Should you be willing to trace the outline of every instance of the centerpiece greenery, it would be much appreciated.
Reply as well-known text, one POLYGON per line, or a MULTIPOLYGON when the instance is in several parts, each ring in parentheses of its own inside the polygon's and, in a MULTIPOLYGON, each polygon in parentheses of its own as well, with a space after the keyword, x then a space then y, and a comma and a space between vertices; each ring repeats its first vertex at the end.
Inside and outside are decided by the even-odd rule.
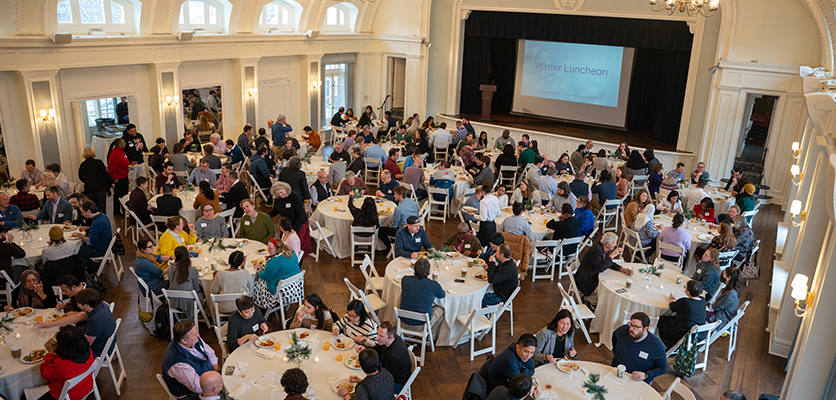
POLYGON ((33 223, 27 223, 25 220, 19 219, 17 221, 20 226, 20 228, 19 228, 21 232, 26 232, 39 229, 39 227, 36 222, 36 221, 31 222, 33 223))
POLYGON ((186 184, 182 186, 183 190, 187 191, 191 191, 194 190, 194 186, 191 184, 186 184))
POLYGON ((428 260, 440 260, 446 258, 446 256, 444 252, 438 250, 434 250, 432 251, 428 251, 427 256, 428 260))
POLYGON ((358 188, 352 190, 351 198, 354 199, 358 199, 363 197, 362 189, 358 188))
POLYGON ((598 383, 600 380, 600 374, 594 373, 590 373, 588 376, 588 380, 583 382, 582 388, 586 389, 587 394, 591 395, 593 400, 604 400, 606 399, 604 395, 608 393, 608 389, 607 389, 602 385, 598 383))
POLYGON ((638 269, 639 273, 647 274, 648 276, 653 275, 658 276, 656 277, 661 277, 662 270, 664 270, 664 264, 660 263, 659 265, 645 264, 645 267, 638 269))
POLYGON ((4 332, 12 332, 13 328, 9 324, 15 320, 15 318, 7 314, 7 315, 0 320, 0 335, 4 332))
POLYGON ((207 241, 209 248, 210 251, 215 252, 222 250, 226 250, 227 248, 223 243, 223 239, 219 238, 214 238, 207 241))
POLYGON ((304 157, 301 158, 301 161, 306 162, 304 163, 310 164, 312 160, 312 158, 310 153, 306 153, 304 157))
POLYGON ((12 179, 8 180, 3 180, 1 186, 2 184, 2 188, 11 188, 15 187, 16 181, 12 179))
POLYGON ((301 364, 303 360, 308 360, 312 353, 312 349, 307 345, 303 346, 298 337, 296 331, 291 331, 291 344, 285 352, 288 360, 295 363, 297 368, 301 368, 301 364))

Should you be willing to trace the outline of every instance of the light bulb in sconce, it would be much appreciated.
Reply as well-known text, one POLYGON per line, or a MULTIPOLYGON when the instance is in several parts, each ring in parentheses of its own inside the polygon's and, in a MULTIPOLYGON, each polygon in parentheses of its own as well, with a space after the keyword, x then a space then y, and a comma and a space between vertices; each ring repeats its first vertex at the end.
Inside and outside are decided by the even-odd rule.
POLYGON ((311 86, 313 90, 316 90, 320 88, 322 84, 322 82, 317 80, 313 80, 315 81, 311 81, 311 86))
POLYGON ((170 96, 166 96, 165 100, 166 104, 170 106, 172 103, 172 97, 170 96))
POLYGON ((792 154, 793 158, 798 159, 800 155, 800 143, 798 142, 793 142, 791 146, 792 154))
POLYGON ((249 88, 248 91, 248 95, 251 97, 255 97, 258 93, 258 89, 256 88, 249 88))
POLYGON ((800 169, 799 165, 795 164, 791 166, 790 170, 792 177, 793 184, 797 186, 801 184, 802 179, 803 181, 804 173, 800 171, 800 169))
POLYGON ((49 119, 53 119, 54 120, 56 116, 56 114, 55 110, 51 108, 52 109, 45 110, 47 109, 41 109, 39 112, 40 116, 45 122, 49 120, 49 119))
POLYGON ((167 96, 165 97, 165 101, 166 105, 171 106, 173 106, 177 104, 179 100, 179 97, 175 95, 176 96, 167 96))
POLYGON ((40 112, 40 117, 45 121, 47 121, 48 117, 47 116, 47 110, 43 109, 41 109, 40 112))
POLYGON ((792 224, 795 226, 801 226, 801 222, 806 220, 807 211, 802 211, 802 204, 800 200, 793 200, 790 207, 790 212, 792 219, 792 224), (801 221, 796 222, 796 217, 799 216, 801 221))
POLYGON ((53 108, 49 109, 48 114, 49 118, 54 119, 56 116, 56 112, 53 108))
POLYGON ((175 95, 173 98, 173 101, 175 104, 179 102, 179 96, 175 95))
POLYGON ((815 294, 808 291, 808 282, 809 280, 807 276, 803 274, 796 274, 791 284, 791 296, 795 301, 795 314, 801 318, 811 306, 813 302, 815 294), (800 304, 802 300, 805 303, 803 307, 800 304))

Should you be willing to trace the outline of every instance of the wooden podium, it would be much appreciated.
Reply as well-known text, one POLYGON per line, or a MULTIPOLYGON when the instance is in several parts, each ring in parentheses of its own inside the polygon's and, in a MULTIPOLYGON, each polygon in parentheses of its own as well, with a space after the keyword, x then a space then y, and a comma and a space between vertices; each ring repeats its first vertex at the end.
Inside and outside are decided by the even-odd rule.
POLYGON ((496 85, 482 85, 478 88, 482 91, 481 98, 482 99, 481 116, 480 121, 488 122, 492 121, 491 118, 491 106, 493 94, 496 90, 496 85))

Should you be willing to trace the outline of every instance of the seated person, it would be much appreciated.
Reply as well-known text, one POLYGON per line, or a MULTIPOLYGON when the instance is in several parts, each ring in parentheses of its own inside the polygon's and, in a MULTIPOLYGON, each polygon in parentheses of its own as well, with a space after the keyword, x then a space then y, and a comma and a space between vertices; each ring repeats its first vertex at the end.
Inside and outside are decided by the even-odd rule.
POLYGON ((240 229, 238 237, 245 238, 261 242, 266 244, 270 238, 276 237, 275 226, 268 214, 260 212, 256 209, 253 203, 249 199, 241 200, 241 205, 244 211, 240 221, 240 229))
POLYGON ((717 223, 715 216, 715 206, 713 201, 710 197, 706 197, 701 200, 699 204, 695 205, 693 209, 696 217, 706 222, 711 223, 717 223))
POLYGON ((640 243, 636 243, 636 240, 634 236, 629 236, 628 240, 630 244, 639 248, 647 248, 644 252, 646 257, 650 258, 656 249, 656 237, 658 236, 658 232, 653 221, 653 217, 655 213, 655 206, 651 203, 645 206, 642 212, 641 212, 634 217, 632 228, 638 235, 640 243))
MULTIPOLYGON (((253 293, 253 277, 251 273, 244 268, 246 257, 243 252, 236 250, 231 253, 227 259, 230 268, 219 270, 215 275, 211 287, 211 294, 253 293)), ((223 313, 230 314, 237 311, 237 307, 235 301, 219 301, 217 304, 217 310, 223 313)))
MULTIPOLYGON (((39 322, 35 325, 42 329, 75 324, 79 326, 79 322, 85 321, 87 322, 81 325, 82 332, 85 336, 95 357, 101 356, 104 351, 104 347, 108 339, 114 334, 116 326, 115 319, 109 308, 108 304, 102 300, 100 292, 94 289, 88 289, 84 288, 74 296, 80 312, 68 313, 66 317, 56 321, 48 322, 39 322)), ((113 349, 113 343, 108 350, 108 355, 113 349)))
POLYGON ((70 274, 67 274, 58 279, 57 283, 65 299, 64 303, 58 304, 55 311, 64 309, 66 315, 68 316, 79 313, 81 309, 76 300, 76 295, 87 286, 85 282, 81 282, 74 276, 70 274))
MULTIPOLYGON (((368 348, 376 352, 380 358, 380 366, 392 374, 394 381, 394 393, 399 393, 411 374, 412 365, 407 347, 402 338, 398 335, 396 325, 390 321, 383 321, 377 331, 377 341, 378 345, 368 348)), ((366 346, 360 345, 355 349, 359 353, 366 350, 366 346)))
POLYGON ((254 302, 250 297, 245 295, 235 300, 237 312, 232 313, 229 317, 228 325, 227 342, 229 353, 233 352, 239 347, 251 341, 257 343, 259 336, 259 330, 262 334, 266 334, 268 330, 268 325, 260 310, 256 308, 254 302))
MULTIPOLYGON (((455 182, 455 174, 453 170, 449 169, 449 164, 445 161, 440 161, 435 172, 431 175, 429 184, 433 187, 443 189, 448 189, 448 193, 455 182)), ((444 200, 444 196, 437 194, 434 196, 436 200, 444 200)))
POLYGON ((319 170, 317 174, 317 179, 314 183, 310 185, 311 202, 311 206, 315 209, 319 203, 335 195, 329 181, 328 171, 323 170, 319 170))
POLYGON ((199 167, 194 169, 193 169, 191 173, 187 179, 187 183, 198 186, 200 182, 205 181, 212 185, 213 187, 217 180, 215 172, 210 169, 209 161, 206 157, 199 160, 199 167))
MULTIPOLYGON (((90 344, 78 327, 74 326, 62 326, 53 338, 49 339, 43 346, 48 353, 44 356, 42 364, 39 366, 41 378, 47 381, 48 391, 38 400, 49 400, 59 398, 65 383, 87 371, 96 361, 90 349, 90 344)), ((73 399, 80 399, 93 390, 95 374, 88 376, 67 392, 68 398, 73 399)))
POLYGON ((344 161, 347 165, 351 160, 349 154, 344 148, 342 143, 335 143, 333 152, 329 155, 328 160, 329 162, 344 161))
POLYGON ((576 271, 574 277, 578 291, 581 293, 584 303, 590 305, 593 310, 597 304, 598 293, 597 292, 599 282, 598 275, 610 268, 619 271, 629 275, 631 271, 613 262, 613 258, 621 256, 624 248, 616 248, 618 237, 615 233, 607 232, 602 237, 600 241, 592 246, 584 255, 579 266, 576 271))
POLYGON ((156 199, 157 206, 155 215, 162 216, 179 216, 179 212, 183 208, 182 201, 179 197, 173 195, 173 187, 168 184, 164 184, 161 190, 163 194, 156 199))
POLYGON ((73 208, 68 201, 61 197, 62 190, 57 186, 48 186, 44 192, 44 197, 46 200, 43 207, 38 213, 35 218, 38 221, 46 221, 50 224, 61 224, 65 221, 72 220, 73 208))
POLYGON ((158 188, 158 192, 162 192, 163 186, 167 184, 173 187, 180 187, 182 184, 174 173, 174 164, 168 161, 163 164, 163 169, 155 178, 155 187, 158 188))
MULTIPOLYGON (((444 310, 442 307, 434 304, 435 298, 444 298, 446 295, 444 290, 438 282, 430 278, 430 264, 427 258, 421 256, 414 265, 414 276, 404 276, 401 284, 402 288, 401 300, 399 308, 403 310, 430 315, 430 322, 433 338, 437 337, 444 310)), ((401 317, 402 323, 412 330, 420 330, 425 321, 401 317)))
POLYGON ((229 162, 222 164, 221 168, 221 172, 216 181, 214 186, 215 190, 222 194, 226 194, 230 189, 235 180, 230 177, 229 173, 232 172, 232 167, 229 162))
POLYGON ((354 173, 357 175, 362 175, 364 171, 365 167, 365 163, 364 158, 361 153, 363 151, 358 147, 356 146, 349 149, 351 160, 348 164, 347 168, 347 172, 349 171, 354 173))
MULTIPOLYGON (((72 193, 68 199, 73 208, 73 217, 72 221, 65 221, 64 224, 67 225, 75 225, 79 227, 79 231, 83 231, 90 227, 91 221, 84 217, 81 209, 81 205, 85 200, 85 196, 80 193, 72 193)), ((137 178, 137 182, 141 179, 137 178)), ((147 184, 145 187, 147 188, 147 184)), ((130 205, 130 201, 128 204, 130 205)))
POLYGON ((418 254, 423 247, 427 251, 433 251, 434 249, 425 230, 420 225, 420 221, 417 216, 412 215, 407 218, 406 226, 397 232, 395 238, 395 257, 402 257, 414 259, 418 258, 418 254))
POLYGON ((537 344, 536 353, 533 355, 535 366, 539 366, 548 363, 557 361, 566 357, 573 359, 577 357, 577 352, 574 347, 573 334, 574 336, 573 319, 571 312, 566 309, 561 309, 551 321, 535 335, 537 340, 537 344))
POLYGON ((591 209, 591 205, 587 196, 580 196, 575 203, 576 207, 574 211, 574 216, 579 220, 579 228, 578 235, 588 236, 591 235, 595 228, 595 217, 591 209))
POLYGON ((376 196, 385 198, 391 201, 395 201, 394 193, 394 189, 400 186, 399 182, 392 178, 392 173, 388 170, 384 170, 381 174, 381 182, 378 186, 377 190, 375 194, 376 196))
POLYGON ((346 315, 333 324, 332 333, 336 336, 341 334, 352 339, 357 343, 369 346, 374 346, 377 335, 378 326, 374 319, 368 314, 362 301, 358 299, 354 299, 348 303, 346 315))
POLYGON ((234 171, 230 171, 229 176, 232 181, 228 192, 221 196, 220 201, 226 204, 226 208, 229 209, 235 208, 235 211, 233 215, 234 218, 240 218, 244 212, 241 204, 244 200, 248 200, 250 197, 245 183, 238 179, 238 173, 234 171))
MULTIPOLYGON (((282 295, 277 290, 279 281, 289 278, 301 272, 298 259, 295 253, 283 242, 271 237, 268 242, 268 254, 266 264, 256 264, 257 278, 252 285, 253 299, 256 305, 263 309, 269 309, 279 302, 278 296, 282 295)), ((288 304, 291 302, 285 301, 284 304, 288 304)))
MULTIPOLYGON (((553 236, 553 240, 572 238, 578 237, 579 227, 579 220, 574 216, 572 206, 569 204, 563 204, 561 214, 554 219, 547 222, 546 227, 554 231, 553 236)), ((563 247, 564 255, 576 253, 577 245, 568 245, 563 247)))
POLYGON ((701 180, 708 182, 710 179, 710 175, 708 171, 706 171, 706 165, 702 162, 697 163, 697 169, 692 172, 691 177, 691 183, 697 183, 701 180))
POLYGON ((726 324, 737 315, 737 311, 739 303, 740 287, 739 278, 740 272, 737 268, 731 267, 722 271, 721 280, 725 285, 713 304, 709 304, 708 317, 706 322, 722 321, 721 327, 726 324))
POLYGON ((519 283, 519 277, 516 264, 511 258, 511 248, 507 244, 503 244, 498 247, 495 255, 491 256, 487 263, 483 264, 482 268, 486 270, 488 274, 488 282, 492 285, 493 293, 485 293, 482 299, 482 307, 486 307, 506 302, 517 287, 519 283))
POLYGON ((385 170, 389 171, 392 177, 396 180, 402 179, 403 175, 402 170, 398 163, 399 154, 400 150, 397 148, 391 148, 388 153, 388 157, 385 162, 384 166, 385 170))
POLYGON ((626 372, 630 373, 633 380, 644 381, 649 385, 657 376, 665 374, 667 367, 665 348, 661 340, 649 331, 650 319, 644 312, 638 312, 631 315, 629 323, 618 328, 612 333, 612 351, 614 355, 611 364, 614 368, 620 365, 626 366, 626 372))
MULTIPOLYGON (((231 164, 236 164, 244 161, 245 155, 242 149, 231 139, 227 139, 225 142, 228 150, 223 154, 230 157, 228 162, 231 164)), ((220 157, 215 156, 218 160, 218 167, 221 163, 220 157)))
MULTIPOLYGON (((706 299, 710 299, 719 287, 721 276, 719 266, 719 253, 717 249, 713 248, 708 248, 703 254, 701 260, 696 266, 696 270, 692 278, 694 280, 701 283, 705 291, 704 296, 706 299)), ((698 294, 703 296, 703 293, 698 294)))
POLYGON ((163 357, 161 370, 164 382, 172 395, 179 399, 203 392, 200 382, 200 377, 206 372, 219 370, 218 359, 214 351, 200 336, 197 328, 191 320, 184 320, 176 323, 173 328, 174 335, 163 357))
POLYGON ((292 368, 287 370, 283 373, 280 381, 282 388, 287 396, 284 400, 304 400, 305 398, 303 395, 308 392, 309 383, 306 375, 300 368, 292 368))
POLYGON ((346 397, 358 399, 391 399, 396 394, 394 380, 392 374, 380 365, 380 358, 377 352, 371 349, 366 349, 358 353, 358 360, 365 375, 363 379, 353 375, 349 377, 349 382, 357 384, 353 398, 348 392, 343 385, 338 388, 338 394, 344 398, 346 397))
POLYGON ((12 196, 11 197, 9 203, 18 207, 22 211, 30 211, 40 209, 40 202, 38 197, 28 192, 30 185, 26 179, 21 179, 14 183, 18 193, 12 196))
POLYGON ((659 337, 665 346, 665 349, 670 349, 694 326, 703 324, 706 319, 706 299, 702 297, 703 287, 701 283, 695 280, 689 280, 686 285, 685 290, 686 297, 677 300, 671 292, 670 296, 669 307, 676 314, 663 316, 659 318, 658 327, 659 337))
POLYGON ((88 272, 93 272, 98 269, 99 263, 92 260, 93 258, 102 257, 106 252, 112 237, 110 221, 107 216, 100 212, 93 201, 87 199, 82 205, 82 216, 92 222, 86 233, 74 232, 70 236, 80 238, 83 243, 77 254, 84 260, 88 272))
POLYGON ((675 251, 665 249, 661 249, 660 255, 662 259, 673 262, 677 262, 690 248, 692 244, 689 232, 681 228, 684 222, 684 216, 680 213, 676 213, 672 219, 672 225, 663 229, 662 230, 657 237, 660 242, 681 247, 684 249, 684 253, 678 253, 675 251))
POLYGON ((531 224, 521 216, 525 208, 523 202, 513 202, 512 209, 513 215, 510 216, 504 219, 498 228, 498 232, 505 232, 513 234, 526 236, 529 240, 529 245, 534 246, 535 238, 531 229, 531 224))
POLYGON ((683 213, 683 208, 679 193, 677 190, 671 190, 666 197, 661 197, 656 207, 665 213, 683 213))
MULTIPOLYGON (((479 214, 481 200, 484 198, 485 194, 484 189, 480 186, 476 186, 473 196, 467 197, 462 207, 470 207, 472 212, 475 214, 479 214)), ((479 221, 473 216, 468 212, 462 210, 461 215, 465 221, 473 223, 478 223, 479 221)))
POLYGON ((378 228, 378 237, 384 245, 384 251, 388 253, 392 244, 393 238, 397 236, 397 231, 405 226, 408 218, 419 214, 420 210, 417 202, 409 196, 409 190, 401 185, 393 189, 394 200, 397 204, 392 217, 388 226, 382 226, 378 228))
POLYGON ((313 130, 310 126, 306 126, 302 129, 304 133, 301 136, 302 139, 308 142, 308 153, 314 153, 320 148, 321 144, 321 138, 317 131, 313 130))
POLYGON ((482 253, 477 257, 487 262, 490 257, 496 254, 496 252, 500 245, 504 244, 505 242, 504 236, 500 233, 496 232, 489 238, 488 245, 484 247, 482 253))
POLYGON ((331 317, 330 311, 317 294, 313 293, 306 294, 304 302, 304 307, 300 307, 295 317, 289 327, 289 329, 294 329, 302 327, 306 329, 314 329, 331 331, 333 327, 333 321, 331 317))
POLYGON ((167 230, 160 236, 159 242, 155 254, 166 256, 173 256, 175 248, 182 246, 188 246, 196 243, 197 239, 194 225, 190 224, 186 225, 186 221, 183 217, 177 216, 167 218, 166 225, 167 230))
MULTIPOLYGON (((717 215, 716 218, 717 223, 719 224, 726 220, 734 221, 736 217, 740 215, 740 207, 735 204, 730 207, 728 213, 725 213, 717 215)), ((737 232, 734 233, 737 234, 737 232)))
POLYGON ((539 391, 538 387, 533 387, 533 382, 532 377, 524 373, 520 373, 510 379, 508 387, 502 386, 497 386, 490 393, 486 400, 519 400, 535 398, 539 391))
POLYGON ((371 193, 369 188, 363 180, 363 179, 356 175, 356 173, 351 171, 346 171, 344 180, 340 184, 338 190, 338 195, 347 195, 352 193, 357 190, 359 190, 361 194, 367 194, 371 193))
POLYGON ((229 236, 229 229, 225 220, 216 214, 214 205, 210 202, 207 202, 202 205, 203 215, 195 222, 195 229, 197 240, 204 240, 204 241, 217 238, 225 238, 229 236))
MULTIPOLYGON (((151 214, 152 213, 148 206, 148 200, 146 195, 149 185, 148 179, 144 177, 139 177, 135 180, 136 186, 131 192, 127 203, 128 209, 134 213, 139 218, 142 225, 146 225, 152 222, 151 214)), ((69 200, 75 209, 77 207, 73 201, 73 197, 69 200)))
MULTIPOLYGON (((168 269, 168 265, 166 261, 173 260, 173 256, 154 255, 155 245, 149 238, 142 237, 137 241, 136 259, 134 265, 134 273, 145 282, 154 295, 158 295, 162 294, 162 288, 168 289, 170 283, 165 278, 168 269)), ((141 294, 145 295, 144 288, 140 287, 141 294)))
POLYGON ((512 343, 498 355, 496 357, 491 364, 486 379, 487 388, 489 392, 493 391, 496 387, 501 386, 508 387, 512 378, 521 373, 531 376, 534 374, 535 370, 533 358, 538 344, 537 338, 531 334, 522 334, 516 343, 512 343))
POLYGON ((4 310, 9 311, 17 308, 28 307, 35 309, 46 309, 55 307, 57 303, 54 293, 51 287, 47 287, 45 290, 39 274, 33 269, 27 269, 21 275, 20 280, 21 284, 14 289, 11 294, 10 304, 5 306, 4 310))
POLYGON ((482 247, 476 235, 471 232, 470 226, 465 222, 461 222, 457 227, 457 233, 452 234, 444 243, 444 246, 451 248, 467 257, 476 257, 481 253, 482 247))

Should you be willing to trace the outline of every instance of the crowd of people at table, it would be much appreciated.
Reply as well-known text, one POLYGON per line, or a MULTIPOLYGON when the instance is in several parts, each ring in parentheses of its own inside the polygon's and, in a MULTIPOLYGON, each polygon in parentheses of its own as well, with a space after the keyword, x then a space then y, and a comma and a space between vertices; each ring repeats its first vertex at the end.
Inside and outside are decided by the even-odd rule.
MULTIPOLYGON (((169 152, 165 139, 157 138, 146 161, 146 141, 133 124, 110 146, 106 167, 91 148, 85 149, 78 175, 85 184, 82 193, 70 193, 70 182, 55 163, 42 172, 28 159, 12 197, 0 192, 0 267, 19 283, 6 310, 23 307, 63 309, 69 316, 57 322, 43 322, 42 327, 61 326, 58 336, 45 345, 51 354, 40 368, 51 389, 42 399, 54 398, 65 380, 86 369, 104 350, 104 342, 115 332, 113 317, 98 291, 86 288, 83 277, 65 275, 57 282, 68 301, 60 305, 35 270, 12 266, 11 259, 27 256, 8 231, 30 221, 80 226, 71 236, 82 240, 80 248, 66 241, 61 226, 52 227, 42 256, 46 263, 78 256, 92 275, 112 238, 110 221, 103 213, 110 190, 115 194, 114 214, 130 213, 132 223, 150 225, 153 215, 169 217, 155 227, 162 231, 157 244, 145 236, 138 239, 134 272, 156 296, 164 289, 195 291, 203 302, 204 291, 188 245, 235 236, 267 244, 267 256, 254 275, 245 269, 248 257, 241 251, 230 252, 226 268, 215 272, 208 291, 215 294, 246 293, 233 302, 220 302, 217 311, 230 314, 226 346, 231 352, 269 331, 263 312, 275 306, 285 294, 276 287, 279 282, 300 273, 302 255, 310 254, 309 212, 330 197, 358 192, 391 200, 397 204, 389 224, 381 225, 373 198, 367 197, 360 206, 348 202, 354 226, 375 227, 386 252, 394 245, 394 256, 414 259, 414 275, 403 277, 400 309, 427 315, 436 338, 445 310, 435 302, 446 295, 421 252, 435 249, 419 215, 419 202, 427 198, 429 187, 449 190, 457 180, 449 162, 435 158, 446 151, 461 167, 474 194, 462 202, 462 222, 442 246, 482 260, 490 288, 481 301, 483 308, 506 302, 517 288, 527 266, 518 267, 519 253, 512 239, 525 237, 532 246, 536 241, 524 212, 540 206, 556 213, 546 225, 555 240, 591 236, 595 227, 595 216, 608 200, 624 199, 624 225, 636 231, 647 257, 655 252, 656 241, 681 247, 684 254, 661 249, 661 258, 674 263, 691 249, 690 235, 682 229, 685 210, 704 221, 719 224, 719 235, 695 251, 696 271, 686 285, 686 298, 669 298, 672 315, 659 318, 654 335, 648 315, 638 312, 612 334, 613 366, 624 365, 635 380, 649 382, 666 371, 665 353, 695 325, 732 319, 738 306, 740 271, 732 267, 721 270, 719 253, 735 250, 740 261, 752 250, 755 239, 744 212, 755 209, 754 187, 736 167, 724 189, 737 199, 727 213, 715 215, 712 198, 704 189, 710 177, 702 162, 686 179, 683 163, 666 172, 650 147, 641 153, 622 143, 614 153, 594 152, 592 140, 552 162, 526 134, 516 143, 507 130, 491 144, 483 131, 478 136, 468 120, 457 121, 454 133, 429 117, 422 123, 416 113, 400 124, 388 113, 378 125, 370 106, 357 121, 351 109, 334 114, 331 125, 347 130, 344 140, 332 144, 322 156, 331 163, 310 185, 302 166, 301 145, 283 114, 256 133, 248 123, 236 140, 224 140, 215 132, 204 146, 191 130, 169 152), (201 216, 191 224, 179 213, 185 208, 175 191, 187 184, 199 187, 192 206, 201 216), (272 210, 265 214, 251 199, 243 173, 251 175, 272 210), (383 169, 374 192, 362 178, 366 168, 383 169), (631 199, 627 198, 633 176, 647 175, 647 185, 631 199), (659 231, 652 216, 661 213, 672 213, 672 225, 659 231), (234 208, 233 218, 240 218, 237 235, 219 213, 234 208), (425 161, 436 161, 436 171, 427 179, 423 168, 425 161), (679 191, 683 181, 696 185, 683 197, 679 191), (159 172, 151 180, 144 176, 144 164, 159 172), (44 191, 43 200, 28 192, 33 187, 44 191), (503 208, 511 206, 507 217, 497 226, 503 208), (614 169, 607 157, 626 161, 614 169), (499 184, 519 177, 515 188, 499 184), (383 139, 394 144, 387 152, 380 146, 383 139), (123 211, 118 198, 129 197, 123 211), (200 152, 195 164, 188 152, 200 152), (487 152, 498 149, 495 161, 487 152), (370 129, 381 126, 376 136, 370 129)), ((350 301, 342 318, 310 292, 287 328, 305 327, 354 338, 365 378, 351 377, 358 384, 354 399, 389 399, 400 391, 411 373, 408 351, 391 320, 376 324, 360 300, 350 301)), ((489 399, 517 399, 537 390, 530 377, 536 366, 578 356, 573 340, 573 315, 563 309, 536 335, 525 333, 482 368, 489 399)), ((170 306, 185 312, 187 318, 173 326, 174 336, 162 362, 163 379, 173 396, 210 399, 223 387, 214 351, 200 337, 191 320, 191 300, 172 299, 170 306)), ((614 261, 624 252, 614 233, 606 233, 585 253, 573 278, 585 304, 596 309, 600 274, 608 269, 631 273, 614 261)), ((289 368, 281 378, 289 399, 301 398, 309 386, 304 371, 289 368)), ((306 126, 301 137, 311 154, 324 145, 317 132, 306 126)), ((418 328, 425 322, 402 317, 402 326, 418 328)), ((576 252, 577 245, 563 251, 576 252)))

